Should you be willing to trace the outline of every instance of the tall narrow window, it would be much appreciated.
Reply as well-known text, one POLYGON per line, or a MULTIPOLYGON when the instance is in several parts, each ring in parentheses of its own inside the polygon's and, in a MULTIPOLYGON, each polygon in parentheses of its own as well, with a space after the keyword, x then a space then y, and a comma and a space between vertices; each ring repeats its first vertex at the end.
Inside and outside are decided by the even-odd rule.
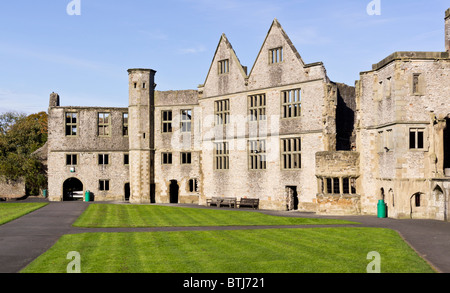
POLYGON ((98 164, 101 165, 108 165, 109 163, 109 155, 107 154, 99 154, 98 157, 98 164))
POLYGON ((77 155, 75 154, 67 154, 66 157, 66 165, 70 166, 74 166, 77 165, 77 155))
POLYGON ((182 152, 181 155, 181 164, 191 164, 191 153, 189 152, 182 152))
POLYGON ((229 169, 229 154, 228 143, 226 142, 222 142, 218 143, 214 143, 214 166, 216 170, 225 170, 229 169))
POLYGON ((191 126, 192 114, 192 110, 188 109, 190 110, 181 110, 181 132, 191 132, 191 126))
POLYGON ((411 128, 410 130, 409 137, 409 141, 410 149, 423 149, 424 147, 424 129, 416 128, 411 128))
POLYGON ((282 152, 281 156, 282 162, 282 168, 287 170, 292 169, 301 169, 301 138, 297 137, 298 138, 289 138, 281 140, 281 148, 282 152))
POLYGON ((164 165, 168 165, 172 164, 172 153, 162 153, 162 164, 164 165))
POLYGON ((269 50, 269 60, 271 64, 280 63, 282 62, 284 58, 283 53, 283 48, 281 47, 277 48, 276 48, 269 50))
POLYGON ((78 123, 77 121, 78 113, 65 113, 65 132, 66 136, 77 136, 78 131, 77 127, 78 123))
POLYGON ((261 94, 257 95, 253 95, 248 97, 249 117, 251 122, 252 121, 266 120, 266 95, 264 94, 261 94))
POLYGON ((418 73, 414 73, 416 74, 413 74, 412 86, 413 94, 420 94, 420 74, 418 73))
POLYGON ((262 170, 266 169, 266 141, 264 140, 250 140, 248 143, 249 168, 251 170, 262 170))
POLYGON ((300 117, 301 115, 301 89, 295 89, 293 90, 283 91, 282 94, 282 117, 285 118, 291 118, 300 117))
POLYGON ((110 113, 98 113, 98 135, 101 136, 110 136, 111 132, 110 133, 111 124, 110 113))
POLYGON ((190 179, 189 182, 189 192, 197 192, 198 190, 198 180, 196 179, 190 179))
POLYGON ((222 60, 218 62, 218 70, 219 74, 224 74, 229 73, 229 59, 224 59, 226 60, 222 60))
POLYGON ((124 165, 129 165, 129 154, 124 154, 124 165))
POLYGON ((162 132, 164 133, 168 133, 172 132, 172 111, 168 110, 161 112, 162 116, 162 132))
POLYGON ((215 121, 216 125, 220 125, 227 124, 229 123, 230 111, 230 102, 227 98, 226 100, 215 101, 215 117, 216 117, 215 121))
POLYGON ((123 113, 123 136, 128 136, 128 113, 123 113))

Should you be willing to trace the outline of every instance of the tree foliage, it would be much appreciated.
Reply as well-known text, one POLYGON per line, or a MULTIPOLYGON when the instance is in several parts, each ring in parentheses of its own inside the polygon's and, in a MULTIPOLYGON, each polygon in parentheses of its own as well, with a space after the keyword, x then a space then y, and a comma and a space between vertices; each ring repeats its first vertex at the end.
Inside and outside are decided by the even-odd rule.
POLYGON ((33 153, 45 144, 48 136, 47 119, 47 114, 43 112, 27 116, 23 114, 15 112, 8 112, 0 115, 0 175, 10 181, 14 181, 21 178, 25 179, 27 190, 32 194, 38 194, 41 188, 45 188, 47 183, 46 168, 43 164, 33 153))

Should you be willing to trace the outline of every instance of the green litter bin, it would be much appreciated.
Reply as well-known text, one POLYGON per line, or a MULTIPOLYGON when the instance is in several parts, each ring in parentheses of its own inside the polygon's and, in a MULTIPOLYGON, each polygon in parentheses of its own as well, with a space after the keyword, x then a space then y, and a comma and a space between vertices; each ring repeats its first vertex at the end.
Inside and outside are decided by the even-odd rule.
POLYGON ((385 200, 380 200, 379 199, 377 208, 378 212, 378 218, 386 218, 386 205, 384 201, 385 200))
POLYGON ((43 192, 43 196, 45 199, 46 197, 47 199, 48 193, 47 189, 44 189, 43 192))
POLYGON ((88 202, 90 201, 90 191, 88 190, 86 190, 85 195, 85 201, 88 202))

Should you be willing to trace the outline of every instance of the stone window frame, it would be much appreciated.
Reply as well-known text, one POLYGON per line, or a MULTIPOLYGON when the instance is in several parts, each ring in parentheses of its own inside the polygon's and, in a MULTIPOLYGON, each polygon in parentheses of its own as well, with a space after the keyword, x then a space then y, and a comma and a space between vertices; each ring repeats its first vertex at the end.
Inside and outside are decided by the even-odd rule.
POLYGON ((180 157, 180 164, 183 165, 188 165, 192 164, 192 153, 190 152, 181 152, 180 157))
POLYGON ((101 153, 103 154, 98 154, 98 165, 105 166, 109 165, 110 161, 109 158, 109 154, 107 154, 101 153))
POLYGON ((408 130, 408 140, 409 138, 408 145, 408 149, 411 151, 423 151, 425 150, 427 145, 426 142, 426 128, 424 127, 409 127, 408 130), (414 133, 414 143, 412 142, 412 138, 411 134, 414 133), (421 140, 420 138, 419 133, 421 133, 421 140))
POLYGON ((161 164, 164 165, 172 165, 173 161, 173 154, 170 152, 162 152, 161 155, 161 164))
POLYGON ((129 135, 129 113, 127 112, 123 112, 122 115, 122 133, 124 137, 128 137, 129 135))
POLYGON ((266 170, 267 168, 267 143, 265 139, 256 139, 252 140, 248 140, 248 169, 251 170, 266 170))
POLYGON ((301 150, 302 140, 300 136, 296 137, 280 138, 280 150, 281 154, 280 158, 281 160, 280 164, 282 170, 301 170, 301 155, 302 151, 301 150), (293 162, 298 161, 298 166, 293 167, 293 162))
POLYGON ((108 179, 100 179, 99 182, 99 190, 102 191, 109 191, 110 189, 110 180, 108 179))
POLYGON ((293 89, 281 91, 281 118, 284 119, 291 119, 300 118, 302 113, 301 109, 302 97, 302 89, 300 88, 295 88, 297 89, 293 89), (295 116, 295 110, 293 115, 288 115, 288 109, 292 109, 293 110, 297 108, 298 110, 295 116))
POLYGON ((172 129, 173 115, 172 110, 161 110, 161 132, 164 133, 172 133, 173 127, 172 129), (167 114, 166 116, 164 115, 167 114))
POLYGON ((129 164, 129 153, 124 153, 123 156, 123 160, 124 158, 123 162, 125 166, 128 166, 129 164))
POLYGON ((214 142, 213 161, 214 166, 214 170, 229 170, 230 164, 230 158, 229 143, 227 142, 214 142))
POLYGON ((101 137, 111 137, 111 124, 112 116, 111 112, 98 112, 97 115, 97 124, 98 136, 101 137))
POLYGON ((197 178, 191 178, 193 179, 189 179, 188 184, 188 192, 195 193, 193 192, 198 192, 199 190, 199 182, 197 178))
POLYGON ((356 181, 357 177, 353 176, 343 176, 339 177, 333 176, 327 176, 319 178, 319 183, 321 183, 319 187, 319 191, 326 195, 357 195, 356 185, 356 181))
POLYGON ((283 62, 284 60, 284 53, 283 46, 282 46, 270 49, 269 50, 269 64, 279 64, 283 62))
POLYGON ((230 100, 228 99, 223 99, 221 100, 215 101, 214 105, 215 125, 225 125, 229 124, 230 120, 230 100))
POLYGON ((64 118, 65 122, 64 124, 65 126, 65 136, 68 137, 76 137, 78 136, 79 124, 79 112, 70 111, 66 111, 65 114, 64 118), (68 132, 68 127, 70 127, 70 129, 68 132), (73 119, 75 119, 75 122, 73 122, 73 119), (68 119, 70 119, 69 121, 68 123, 68 119), (70 116, 70 117, 68 116, 69 114, 70 116), (73 116, 74 114, 75 116, 75 117, 73 116), (75 132, 74 130, 75 128, 75 132))
POLYGON ((415 72, 417 73, 412 73, 411 82, 411 91, 412 95, 414 95, 418 96, 423 95, 423 85, 424 87, 423 80, 423 74, 421 73, 419 73, 415 72))
POLYGON ((267 98, 265 93, 260 94, 249 95, 248 98, 248 110, 249 120, 252 121, 263 121, 267 120, 266 112, 267 98))
POLYGON ((230 60, 228 59, 225 59, 218 61, 218 74, 221 75, 228 74, 230 71, 230 60))
POLYGON ((71 154, 66 154, 66 166, 77 166, 78 164, 78 154, 69 153, 71 154), (75 161, 75 163, 73 162, 75 161), (75 160, 74 159, 75 157, 75 160))
POLYGON ((187 132, 191 132, 192 128, 192 109, 182 109, 180 112, 181 120, 180 124, 180 128, 181 132, 185 133, 187 132))

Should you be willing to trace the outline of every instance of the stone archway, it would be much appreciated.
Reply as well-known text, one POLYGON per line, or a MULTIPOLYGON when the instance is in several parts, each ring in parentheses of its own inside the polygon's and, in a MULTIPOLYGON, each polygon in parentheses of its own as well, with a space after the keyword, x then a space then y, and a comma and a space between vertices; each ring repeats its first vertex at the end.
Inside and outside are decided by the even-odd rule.
POLYGON ((83 196, 83 184, 79 179, 75 178, 68 178, 63 184, 63 201, 67 201, 76 200, 81 198, 82 200, 83 196))

